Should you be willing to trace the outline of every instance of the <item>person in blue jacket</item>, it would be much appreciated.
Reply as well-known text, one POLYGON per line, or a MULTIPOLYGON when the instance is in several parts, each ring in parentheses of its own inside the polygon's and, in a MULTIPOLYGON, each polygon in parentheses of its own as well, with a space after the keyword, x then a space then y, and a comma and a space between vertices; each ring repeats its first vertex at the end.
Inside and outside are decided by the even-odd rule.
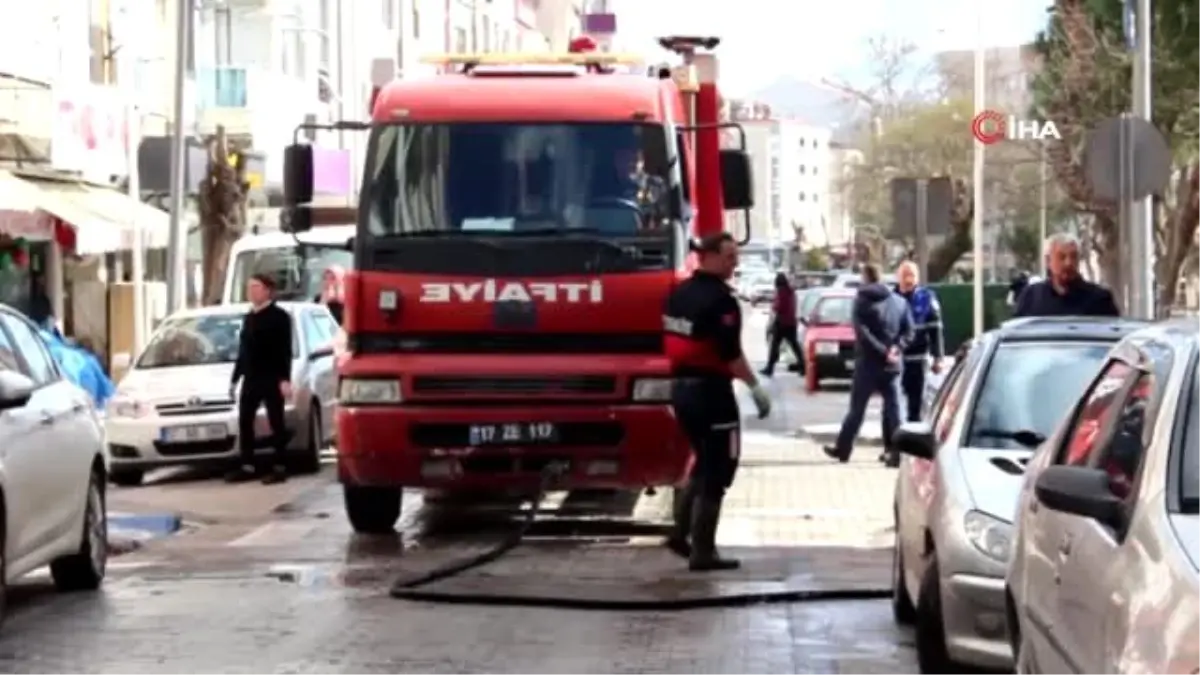
POLYGON ((905 420, 911 422, 920 421, 925 388, 926 368, 935 374, 940 373, 944 354, 943 327, 940 304, 936 295, 932 290, 920 284, 920 277, 917 265, 911 261, 904 261, 897 270, 897 292, 907 301, 913 320, 913 338, 904 351, 901 387, 906 403, 905 420))
POLYGON ((39 333, 51 354, 67 378, 89 394, 98 410, 102 410, 114 393, 115 387, 97 358, 90 352, 66 340, 57 329, 52 330, 40 329, 39 333))

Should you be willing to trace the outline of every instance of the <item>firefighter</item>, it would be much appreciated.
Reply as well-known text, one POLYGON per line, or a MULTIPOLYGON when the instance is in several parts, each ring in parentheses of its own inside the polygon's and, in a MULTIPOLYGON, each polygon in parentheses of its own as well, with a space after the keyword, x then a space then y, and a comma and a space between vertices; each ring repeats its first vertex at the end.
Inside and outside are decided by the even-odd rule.
POLYGON ((917 265, 910 261, 904 261, 897 270, 897 291, 907 301, 913 321, 913 339, 904 351, 901 389, 906 401, 906 420, 911 422, 920 421, 927 367, 936 374, 941 372, 944 349, 943 327, 940 304, 936 295, 932 290, 921 285, 917 265))
POLYGON ((674 553, 688 558, 690 571, 732 570, 740 567, 739 561, 720 557, 716 549, 715 538, 723 498, 735 475, 740 455, 740 417, 732 383, 735 378, 749 386, 760 420, 769 414, 771 403, 767 392, 761 388, 741 349, 741 309, 728 283, 739 258, 737 244, 727 232, 708 236, 692 243, 692 249, 699 257, 699 268, 667 298, 664 315, 665 344, 674 379, 672 409, 694 452, 695 460, 689 483, 675 503, 675 529, 666 544, 674 553))

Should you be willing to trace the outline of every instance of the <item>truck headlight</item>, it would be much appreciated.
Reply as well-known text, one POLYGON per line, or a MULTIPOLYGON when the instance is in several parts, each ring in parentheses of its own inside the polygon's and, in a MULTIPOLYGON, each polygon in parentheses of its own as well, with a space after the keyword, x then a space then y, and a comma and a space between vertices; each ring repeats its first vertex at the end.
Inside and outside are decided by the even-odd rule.
POLYGON ((989 557, 1000 562, 1007 562, 1010 554, 1012 541, 1012 524, 982 512, 973 510, 966 513, 964 517, 964 530, 967 538, 976 548, 989 557))
POLYGON ((640 378, 634 380, 632 392, 633 400, 639 402, 667 402, 671 400, 672 390, 672 380, 668 378, 640 378))
POLYGON ((138 418, 148 416, 152 411, 152 406, 135 397, 125 394, 117 394, 108 403, 106 409, 106 416, 113 418, 138 418))
POLYGON ((347 406, 362 405, 376 405, 397 404, 402 402, 401 386, 399 379, 369 379, 343 378, 340 382, 338 404, 347 406))

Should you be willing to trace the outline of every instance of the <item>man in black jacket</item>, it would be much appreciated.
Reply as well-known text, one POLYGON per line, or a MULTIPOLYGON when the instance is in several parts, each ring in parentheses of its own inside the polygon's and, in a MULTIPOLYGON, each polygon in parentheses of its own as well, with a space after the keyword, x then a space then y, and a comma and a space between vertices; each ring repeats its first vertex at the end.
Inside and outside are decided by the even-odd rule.
MULTIPOLYGON (((864 285, 859 289, 855 300, 853 320, 856 338, 856 355, 849 407, 835 445, 823 448, 827 455, 844 463, 849 461, 854 442, 861 428, 870 397, 877 392, 882 397, 884 446, 888 449, 891 437, 900 423, 900 380, 903 353, 913 340, 913 322, 908 305, 904 298, 881 283, 878 268, 872 265, 864 265, 862 271, 864 285)), ((893 466, 898 458, 893 452, 885 451, 883 459, 893 466)))
POLYGON ((1041 316, 1102 316, 1119 317, 1119 312, 1112 294, 1108 289, 1083 279, 1079 272, 1080 247, 1078 241, 1070 234, 1060 233, 1048 239, 1046 257, 1050 275, 1045 280, 1029 284, 1020 295, 1013 314, 1014 318, 1041 316))
POLYGON ((239 482, 252 479, 260 474, 260 466, 256 460, 256 440, 255 424, 259 407, 264 405, 271 432, 272 457, 267 470, 263 475, 263 483, 280 483, 287 478, 286 467, 283 463, 287 437, 284 421, 284 404, 292 395, 291 375, 292 363, 293 326, 291 314, 273 302, 274 281, 269 275, 255 274, 248 283, 247 296, 252 305, 242 324, 238 355, 231 381, 231 395, 236 394, 239 379, 242 383, 238 406, 240 464, 227 475, 228 482, 239 482))

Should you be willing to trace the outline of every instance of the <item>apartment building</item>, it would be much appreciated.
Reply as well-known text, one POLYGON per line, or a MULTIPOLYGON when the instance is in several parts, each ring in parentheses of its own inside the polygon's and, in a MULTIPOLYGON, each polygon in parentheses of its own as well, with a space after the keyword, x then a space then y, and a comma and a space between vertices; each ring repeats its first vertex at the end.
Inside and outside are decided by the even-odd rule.
POLYGON ((801 120, 778 120, 778 133, 780 212, 781 217, 777 225, 781 237, 785 235, 788 242, 795 239, 794 233, 800 233, 803 247, 824 246, 835 243, 829 229, 831 196, 831 130, 826 127, 808 124, 801 120))

